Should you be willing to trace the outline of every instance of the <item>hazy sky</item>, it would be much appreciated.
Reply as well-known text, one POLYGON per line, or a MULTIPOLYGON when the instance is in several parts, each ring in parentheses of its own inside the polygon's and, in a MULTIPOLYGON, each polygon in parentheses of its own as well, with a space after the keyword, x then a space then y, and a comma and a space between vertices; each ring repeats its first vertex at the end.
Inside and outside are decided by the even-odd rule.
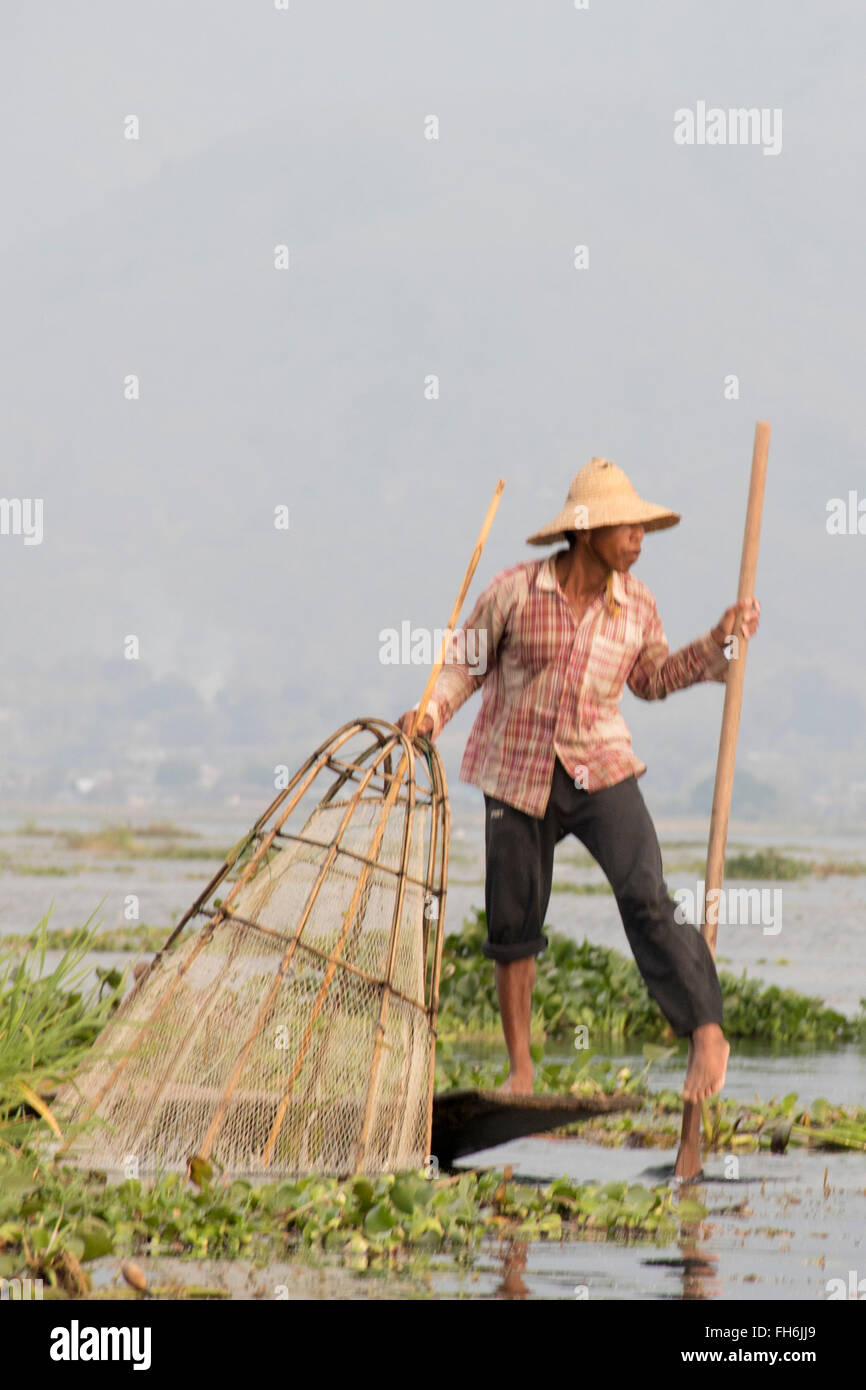
MULTIPOLYGON (((170 716, 182 681, 201 703, 171 737, 213 762, 240 740, 263 766, 295 761, 340 723, 361 712, 393 717, 419 697, 426 672, 381 665, 379 631, 390 626, 443 626, 498 475, 507 487, 472 593, 508 564, 536 556, 524 539, 558 511, 572 476, 594 453, 614 458, 646 497, 683 513, 680 527, 648 537, 636 574, 654 589, 672 649, 706 630, 735 597, 754 422, 769 419, 772 435, 758 584, 763 627, 749 655, 740 765, 811 805, 866 812, 863 585, 866 535, 827 535, 827 500, 866 492, 864 455, 863 9, 833 0, 818 9, 748 0, 713 7, 682 3, 438 3, 291 0, 285 13, 269 3, 107 3, 21 5, 0 15, 4 214, 0 228, 5 497, 43 499, 42 544, 0 535, 3 596, 0 754, 9 769, 46 758, 77 766, 141 752, 164 738, 151 719, 155 682, 170 716), (699 106, 780 111, 781 147, 674 143, 674 111, 699 106), (128 634, 139 637, 141 661, 123 659, 128 634), (123 399, 127 374, 139 376, 140 400, 123 399), (274 269, 275 245, 289 246, 289 270, 274 269), (589 246, 589 269, 574 269, 577 244, 589 246), (439 400, 424 399, 427 375, 439 376, 439 400), (739 400, 724 399, 727 375, 739 377, 739 400), (274 529, 277 505, 289 507, 289 530, 274 529), (126 117, 139 118, 139 139, 123 138, 126 117)), ((645 707, 628 695, 623 708, 657 788, 686 789, 713 768, 721 707, 720 686, 645 707)), ((464 710, 441 740, 452 780, 476 705, 464 710)))

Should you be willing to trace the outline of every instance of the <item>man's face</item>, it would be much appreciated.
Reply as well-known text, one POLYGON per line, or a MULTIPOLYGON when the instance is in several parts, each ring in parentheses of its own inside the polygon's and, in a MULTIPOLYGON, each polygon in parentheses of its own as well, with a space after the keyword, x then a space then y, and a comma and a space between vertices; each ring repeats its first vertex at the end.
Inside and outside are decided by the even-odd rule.
POLYGON ((622 525, 593 528, 591 535, 593 547, 611 569, 627 572, 639 557, 644 534, 644 527, 640 524, 626 524, 622 525))

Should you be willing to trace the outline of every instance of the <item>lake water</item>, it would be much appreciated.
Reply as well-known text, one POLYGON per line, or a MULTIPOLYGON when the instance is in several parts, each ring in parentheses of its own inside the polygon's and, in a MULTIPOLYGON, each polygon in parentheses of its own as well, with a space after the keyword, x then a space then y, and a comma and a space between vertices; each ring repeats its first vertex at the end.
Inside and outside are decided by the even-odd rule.
MULTIPOLYGON (((448 1263, 425 1286, 433 1297, 652 1298, 821 1299, 831 1278, 866 1277, 866 1154, 794 1151, 739 1154, 739 1179, 726 1179, 723 1155, 707 1159, 706 1182, 694 1190, 710 1212, 679 1245, 597 1242, 508 1244, 483 1250, 470 1273, 457 1275, 448 1263)), ((123 909, 130 893, 139 899, 139 921, 169 929, 218 868, 215 859, 141 859, 65 849, 50 838, 11 834, 18 821, 8 809, 0 843, 0 934, 29 933, 48 910, 54 927, 76 927, 96 912, 104 928, 128 926, 123 909), (23 872, 48 866, 69 871, 60 877, 23 872)), ((718 959, 723 967, 821 997, 828 1005, 852 1015, 866 992, 866 877, 835 876, 772 884, 740 885, 781 891, 779 931, 758 925, 719 926, 718 959)), ((796 1092, 807 1103, 822 1095, 835 1102, 866 1104, 866 1047, 774 1049, 753 1045, 734 1048, 725 1094, 745 1101, 796 1092)), ((514 1166, 515 1176, 548 1180, 564 1174, 581 1181, 622 1178, 651 1185, 669 1180, 674 1151, 603 1149, 576 1140, 533 1138, 473 1156, 472 1166, 514 1166)), ((477 810, 454 808, 446 922, 452 930, 483 901, 483 827, 477 810)), ((553 894, 547 923, 562 933, 628 951, 613 897, 562 892, 553 894)), ((285 1279, 305 1297, 312 1287, 340 1287, 339 1296, 375 1297, 383 1286, 343 1270, 321 1275, 288 1267, 285 1279)), ((669 889, 695 888, 695 874, 678 866, 702 858, 706 847, 698 837, 681 832, 670 846, 660 825, 669 889)), ((224 1283, 235 1297, 269 1297, 277 1271, 255 1274, 210 1263, 206 1282, 224 1283)), ((556 880, 558 884, 602 882, 599 870, 583 862, 571 841, 558 850, 556 880)), ((209 845, 236 843, 250 821, 223 816, 201 817, 195 825, 209 845)), ((786 847, 820 859, 857 858, 857 845, 832 836, 821 844, 788 840, 786 847)), ((652 1085, 679 1087, 682 1057, 653 1066, 652 1085)), ((756 832, 731 838, 729 851, 783 843, 756 832)), ((132 965, 129 953, 99 954, 93 964, 132 965)), ((640 1069, 644 1059, 626 1047, 614 1060, 640 1069)), ((195 1268, 176 1260, 183 1282, 204 1282, 195 1268)))

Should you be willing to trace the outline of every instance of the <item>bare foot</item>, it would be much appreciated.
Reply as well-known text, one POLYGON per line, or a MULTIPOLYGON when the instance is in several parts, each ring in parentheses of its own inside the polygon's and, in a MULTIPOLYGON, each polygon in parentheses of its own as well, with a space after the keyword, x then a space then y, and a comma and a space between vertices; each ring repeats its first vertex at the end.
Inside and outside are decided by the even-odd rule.
POLYGON ((718 1093, 723 1088, 730 1048, 718 1024, 705 1024, 696 1028, 691 1036, 688 1067, 681 1094, 684 1100, 698 1103, 718 1093))
POLYGON ((501 1086, 497 1088, 500 1094, 532 1094, 534 1083, 534 1071, 531 1067, 511 1074, 501 1086))

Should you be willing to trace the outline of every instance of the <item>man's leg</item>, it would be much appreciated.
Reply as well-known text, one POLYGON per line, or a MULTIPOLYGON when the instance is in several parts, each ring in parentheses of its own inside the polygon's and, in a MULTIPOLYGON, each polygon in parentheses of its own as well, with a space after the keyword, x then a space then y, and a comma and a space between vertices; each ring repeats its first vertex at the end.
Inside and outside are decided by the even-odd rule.
POLYGON ((536 973, 535 957, 529 957, 508 963, 495 962, 495 980, 509 1062, 509 1076, 502 1089, 514 1093, 532 1092, 534 1072, 530 1051, 531 1002, 536 973))
POLYGON ((647 987, 677 1035, 690 1037, 689 1060, 683 1091, 684 1099, 699 1101, 719 1092, 724 1082, 729 1048, 722 1031, 722 995, 712 956, 699 931, 688 923, 676 921, 676 905, 668 894, 655 830, 635 777, 591 794, 577 791, 572 813, 567 822, 560 811, 563 828, 577 835, 600 864, 613 888, 629 943, 647 987))
POLYGON ((536 972, 535 957, 548 945, 542 929, 551 889, 556 828, 552 817, 535 818, 491 797, 485 796, 486 871, 485 880, 485 903, 488 937, 482 948, 484 955, 495 961, 495 979, 509 1061, 509 1077, 503 1089, 516 1093, 532 1091, 533 1069, 530 1052, 531 1001, 536 972))

